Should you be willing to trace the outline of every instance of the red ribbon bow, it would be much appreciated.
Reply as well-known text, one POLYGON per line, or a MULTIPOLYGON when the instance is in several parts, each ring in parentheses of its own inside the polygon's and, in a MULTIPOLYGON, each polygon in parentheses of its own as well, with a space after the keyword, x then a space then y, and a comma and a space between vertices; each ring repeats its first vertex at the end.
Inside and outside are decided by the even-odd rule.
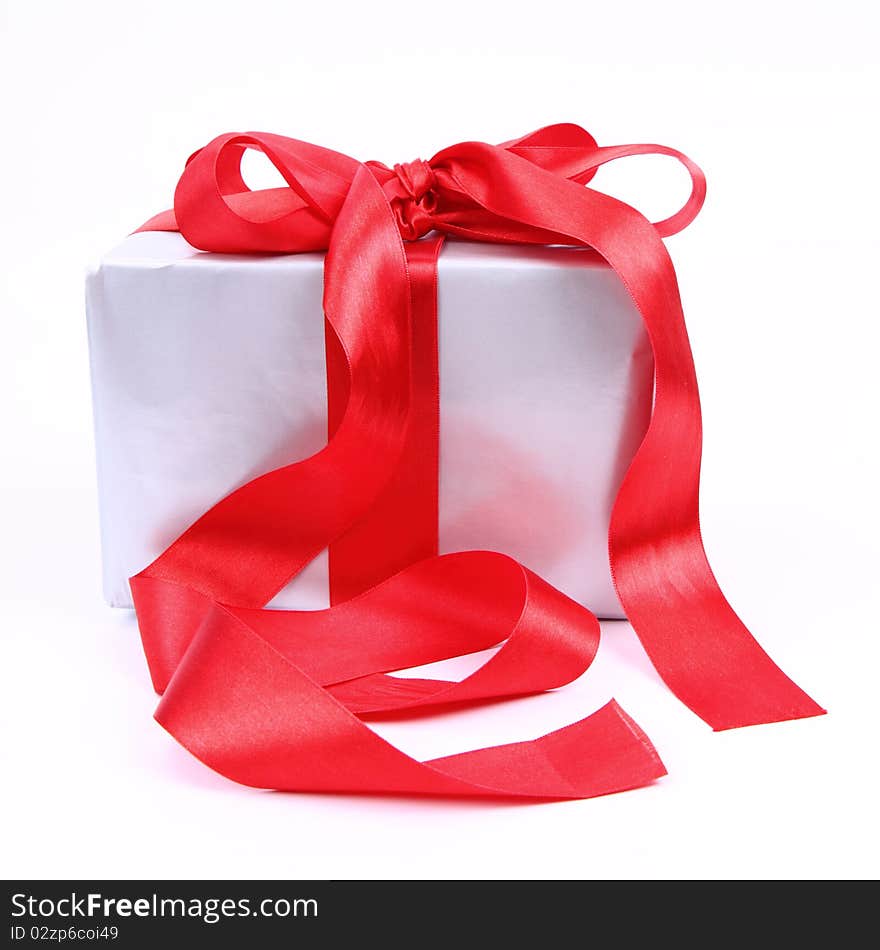
POLYGON ((362 722, 366 715, 535 692, 569 683, 588 667, 598 647, 599 626, 592 614, 504 555, 482 551, 436 557, 436 312, 436 259, 443 237, 417 241, 431 231, 482 241, 585 246, 596 249, 618 273, 642 314, 655 357, 655 394, 651 423, 617 496, 608 539, 612 572, 623 607, 662 678, 687 705, 716 729, 816 715, 824 711, 778 669, 745 628, 720 592, 702 549, 698 512, 701 423, 696 381, 674 269, 661 239, 688 226, 706 196, 703 172, 680 152, 650 144, 600 148, 586 130, 565 123, 498 146, 469 141, 393 169, 274 134, 222 135, 191 157, 176 189, 174 210, 150 220, 142 229, 179 230, 192 245, 205 250, 236 253, 326 251, 324 305, 327 328, 331 439, 319 454, 254 479, 212 507, 130 584, 155 689, 164 694, 155 716, 179 741, 214 769, 242 783, 278 789, 581 798, 642 785, 665 773, 646 735, 612 702, 590 717, 542 738, 419 763, 383 740, 362 722), (694 180, 691 197, 678 213, 654 225, 632 207, 586 186, 599 166, 618 157, 653 153, 676 157, 694 180), (332 608, 317 613, 260 609, 311 559, 327 546, 342 569, 331 581, 332 608), (396 678, 387 672, 504 643, 488 662, 461 682, 396 678), (240 158, 247 148, 261 150, 281 173, 288 187, 251 192, 240 177, 240 158))

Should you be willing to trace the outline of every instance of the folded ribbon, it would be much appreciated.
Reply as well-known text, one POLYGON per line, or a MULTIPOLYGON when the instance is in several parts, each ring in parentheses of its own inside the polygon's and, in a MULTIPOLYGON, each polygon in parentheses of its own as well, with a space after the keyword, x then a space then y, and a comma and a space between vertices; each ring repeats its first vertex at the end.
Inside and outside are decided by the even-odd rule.
POLYGON ((141 230, 179 230, 195 248, 230 253, 326 251, 324 300, 327 335, 330 439, 318 454, 256 478, 217 503, 131 582, 144 647, 160 703, 156 717, 182 744, 218 772, 243 783, 276 789, 581 798, 642 785, 665 773, 646 735, 613 702, 579 723, 532 741, 473 751, 421 764, 388 744, 362 722, 370 714, 532 693, 564 685, 588 668, 598 646, 598 624, 592 614, 504 555, 482 551, 436 557, 436 260, 444 234, 491 242, 574 245, 593 248, 616 270, 643 317, 654 353, 655 389, 651 424, 618 492, 609 533, 610 564, 620 601, 656 668, 677 696, 716 729, 816 715, 824 711, 778 669, 745 628, 720 592, 704 554, 698 516, 701 421, 696 380, 674 269, 661 239, 689 225, 702 205, 706 185, 701 170, 680 152, 651 144, 601 148, 583 128, 555 125, 499 146, 469 141, 393 169, 273 134, 222 135, 191 156, 176 188, 174 209, 148 221, 141 230), (659 153, 682 161, 692 177, 693 191, 681 211, 654 225, 621 201, 586 186, 600 165, 619 157, 659 153), (331 547, 331 608, 314 612, 261 610, 312 557, 331 547), (460 683, 389 676, 390 672, 504 643, 488 662, 460 683), (287 187, 251 192, 240 175, 244 150, 262 150, 284 178, 287 187))

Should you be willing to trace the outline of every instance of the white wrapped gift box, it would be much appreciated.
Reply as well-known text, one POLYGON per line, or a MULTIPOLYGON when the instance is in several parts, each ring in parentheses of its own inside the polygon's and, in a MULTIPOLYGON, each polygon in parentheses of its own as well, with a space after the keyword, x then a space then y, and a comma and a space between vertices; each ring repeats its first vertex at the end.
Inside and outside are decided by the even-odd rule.
MULTIPOLYGON (((440 255, 438 300, 440 393, 439 551, 486 549, 507 553, 604 618, 623 615, 608 569, 607 536, 610 513, 619 484, 647 426, 652 400, 652 358, 640 317, 617 275, 592 252, 577 249, 512 247, 448 241, 440 255)), ((254 476, 316 452, 326 441, 327 419, 321 255, 238 256, 197 252, 177 233, 147 232, 130 235, 87 276, 87 308, 94 401, 105 597, 112 606, 131 606, 128 582, 209 506, 254 476)), ((273 600, 275 606, 315 609, 328 606, 328 560, 325 551, 273 600)))

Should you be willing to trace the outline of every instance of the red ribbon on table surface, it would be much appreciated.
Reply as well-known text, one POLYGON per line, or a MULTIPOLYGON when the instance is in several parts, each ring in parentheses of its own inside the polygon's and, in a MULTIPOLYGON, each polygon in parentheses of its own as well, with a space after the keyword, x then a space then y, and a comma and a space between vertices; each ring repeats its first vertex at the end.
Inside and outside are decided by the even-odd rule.
POLYGON ((429 160, 388 167, 275 134, 223 134, 190 157, 175 192, 174 209, 150 220, 141 230, 179 230, 190 244, 205 251, 252 254, 326 251, 324 282, 330 438, 318 454, 257 477, 219 501, 130 583, 154 688, 163 695, 155 717, 185 747, 220 774, 249 785, 286 790, 579 799, 647 784, 666 772, 649 739, 614 701, 579 722, 534 740, 419 762, 384 740, 363 722, 369 715, 534 693, 567 684, 587 670, 599 645, 599 625, 593 614, 502 553, 474 552, 437 556, 437 451, 436 260, 445 234, 487 242, 588 247, 599 253, 618 274, 643 318, 653 351, 655 382, 651 422, 619 490, 608 531, 611 571, 622 606, 659 674, 679 698, 716 730, 816 715, 824 711, 774 664, 731 609, 711 572, 701 540, 698 506, 702 427, 696 379, 674 268, 662 240, 691 223, 705 198, 705 179, 697 165, 675 150, 655 145, 600 146, 579 126, 562 123, 498 146, 468 141, 443 150, 429 160), (625 203, 587 186, 600 165, 618 158, 645 154, 674 156, 691 174, 693 190, 682 210, 655 225, 625 203), (265 606, 316 554, 331 548, 331 607, 320 611, 268 611, 265 606), (461 682, 395 677, 388 673, 502 644, 488 661, 461 682), (245 149, 262 151, 284 178, 286 187, 251 192, 242 179, 239 165, 245 149))

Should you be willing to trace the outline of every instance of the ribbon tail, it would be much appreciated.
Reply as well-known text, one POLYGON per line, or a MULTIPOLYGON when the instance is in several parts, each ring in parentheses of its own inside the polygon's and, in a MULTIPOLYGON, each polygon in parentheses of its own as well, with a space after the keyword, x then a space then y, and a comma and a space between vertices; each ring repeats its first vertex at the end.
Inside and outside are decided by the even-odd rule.
MULTIPOLYGON (((629 619, 657 671, 675 695, 715 731, 822 715, 826 711, 777 666, 735 613, 721 591, 705 555, 698 526, 661 544, 615 544, 615 524, 612 520, 612 560, 615 583, 629 619)), ((637 468, 627 491, 633 491, 640 474, 637 468)), ((627 505, 628 494, 621 491, 618 504, 627 505)))
POLYGON ((215 634, 207 632, 192 642, 193 663, 182 666, 156 712, 156 720, 199 760, 229 779, 249 786, 284 791, 437 795, 459 797, 542 799, 584 799, 645 786, 666 774, 665 767, 647 737, 613 700, 585 719, 534 740, 486 748, 421 763, 384 740, 292 665, 280 666, 278 654, 266 655, 258 638, 215 634), (222 741, 223 731, 248 734, 247 749, 222 741), (190 678, 198 663, 199 676, 190 678), (269 691, 254 684, 272 685, 269 691))
POLYGON ((660 235, 672 233, 694 216, 706 190, 700 170, 682 155, 656 146, 627 146, 580 158, 585 169, 625 155, 656 152, 678 156, 693 175, 693 193, 682 211, 655 226, 634 209, 615 199, 547 172, 514 153, 470 143, 443 157, 450 179, 478 205, 509 221, 535 230, 535 241, 554 231, 563 242, 593 247, 616 271, 641 314, 651 344, 655 370, 654 405, 648 429, 615 500, 609 532, 609 558, 613 577, 624 610, 660 675, 680 699, 716 730, 819 715, 825 711, 775 665, 728 605, 709 567, 700 535, 698 504, 702 442, 701 410, 696 377, 675 271, 660 235), (528 205, 518 198, 528 193, 528 205))

